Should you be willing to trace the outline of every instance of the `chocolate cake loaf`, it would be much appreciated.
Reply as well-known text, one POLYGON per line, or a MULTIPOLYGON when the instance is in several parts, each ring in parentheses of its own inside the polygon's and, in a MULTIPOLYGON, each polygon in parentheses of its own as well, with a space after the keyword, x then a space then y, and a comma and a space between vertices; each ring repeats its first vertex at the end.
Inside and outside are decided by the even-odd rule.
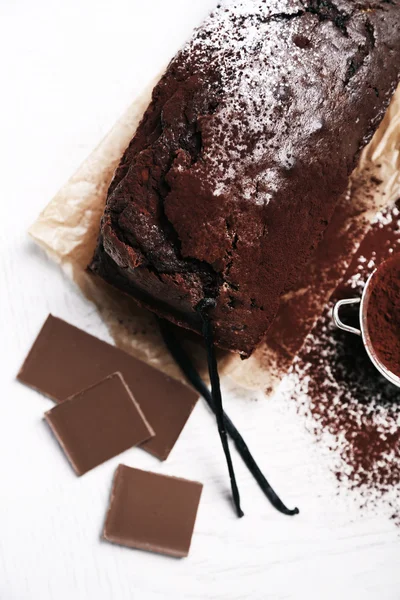
POLYGON ((200 332, 201 320, 198 309, 205 300, 209 300, 216 345, 248 356, 261 340, 274 319, 282 295, 306 263, 328 223, 338 198, 345 190, 362 148, 367 144, 382 119, 400 76, 400 0, 353 1, 349 0, 241 0, 221 2, 171 63, 153 93, 153 98, 134 137, 124 155, 110 187, 97 249, 90 269, 156 313, 184 327, 200 332))

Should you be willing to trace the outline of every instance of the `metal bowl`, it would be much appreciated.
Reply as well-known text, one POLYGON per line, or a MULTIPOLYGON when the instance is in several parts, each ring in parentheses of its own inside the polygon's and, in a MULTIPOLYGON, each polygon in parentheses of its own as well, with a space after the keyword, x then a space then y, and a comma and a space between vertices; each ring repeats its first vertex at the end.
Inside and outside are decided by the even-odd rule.
POLYGON ((363 342, 367 353, 371 361, 376 368, 389 382, 400 388, 400 377, 396 375, 386 368, 377 355, 371 342, 371 338, 369 333, 367 316, 368 310, 368 306, 373 286, 371 285, 374 281, 380 269, 378 267, 369 278, 366 284, 361 298, 354 298, 341 300, 336 303, 333 310, 333 319, 336 326, 342 330, 362 337, 363 342), (360 329, 349 326, 342 322, 340 315, 340 311, 342 306, 360 304, 360 310, 359 314, 360 322, 360 329))

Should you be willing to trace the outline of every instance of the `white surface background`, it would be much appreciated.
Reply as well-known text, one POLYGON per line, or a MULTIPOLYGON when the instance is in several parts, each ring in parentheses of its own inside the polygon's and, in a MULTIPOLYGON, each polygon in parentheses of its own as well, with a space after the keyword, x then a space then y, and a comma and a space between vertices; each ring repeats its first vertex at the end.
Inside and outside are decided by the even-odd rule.
POLYGON ((334 481, 293 407, 281 401, 266 402, 252 394, 225 393, 228 411, 241 430, 263 468, 288 504, 300 506, 302 513, 295 520, 281 516, 271 508, 238 458, 236 462, 246 519, 237 521, 225 497, 229 491, 225 467, 212 417, 200 402, 166 465, 139 450, 132 450, 81 478, 76 478, 41 418, 52 403, 14 381, 15 374, 49 311, 108 340, 107 334, 93 308, 27 238, 26 229, 52 196, 105 134, 125 108, 174 53, 208 9, 215 4, 215 0, 68 0, 0 0, 0 158, 1 172, 0 273, 1 374, 0 419, 0 600, 74 600, 277 599, 399 600, 400 596, 400 533, 386 517, 375 514, 360 515, 355 502, 336 496, 334 481), (117 547, 99 540, 114 470, 119 462, 198 480, 205 486, 190 557, 183 562, 117 547))

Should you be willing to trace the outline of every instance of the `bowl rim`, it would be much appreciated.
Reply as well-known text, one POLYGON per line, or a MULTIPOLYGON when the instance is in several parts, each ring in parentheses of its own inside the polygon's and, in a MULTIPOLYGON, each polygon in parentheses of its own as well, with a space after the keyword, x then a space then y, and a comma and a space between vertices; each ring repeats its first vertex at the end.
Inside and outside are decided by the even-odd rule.
POLYGON ((370 360, 378 371, 391 383, 400 388, 400 376, 398 376, 389 370, 382 362, 377 355, 372 344, 368 326, 368 307, 372 291, 372 284, 375 280, 376 276, 380 270, 380 266, 373 271, 373 272, 368 279, 362 295, 360 309, 360 326, 363 342, 370 360))

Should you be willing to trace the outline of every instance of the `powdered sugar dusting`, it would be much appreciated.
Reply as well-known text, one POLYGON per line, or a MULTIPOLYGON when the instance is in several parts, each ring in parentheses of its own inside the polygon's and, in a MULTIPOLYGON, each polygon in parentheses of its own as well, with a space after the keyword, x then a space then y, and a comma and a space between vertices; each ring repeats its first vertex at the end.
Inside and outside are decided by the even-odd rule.
POLYGON ((214 190, 216 197, 224 194, 240 181, 241 191, 244 198, 256 197, 256 202, 262 205, 269 202, 287 174, 295 167, 308 139, 323 128, 323 117, 318 112, 316 99, 321 92, 321 72, 314 54, 307 49, 307 34, 311 39, 313 29, 318 21, 317 17, 305 14, 302 2, 283 0, 271 0, 267 3, 254 0, 231 1, 227 0, 210 16, 184 50, 200 69, 212 66, 217 78, 209 83, 210 89, 224 96, 212 118, 212 128, 207 122, 202 125, 203 155, 209 166, 212 181, 217 181, 214 190), (286 145, 274 146, 274 137, 290 127, 291 135, 286 145), (253 176, 251 166, 265 162, 266 170, 253 176), (307 80, 307 89, 300 94, 296 93, 297 83, 307 80), (310 112, 308 126, 304 127, 304 114, 310 112), (302 44, 295 44, 300 31, 302 44))

